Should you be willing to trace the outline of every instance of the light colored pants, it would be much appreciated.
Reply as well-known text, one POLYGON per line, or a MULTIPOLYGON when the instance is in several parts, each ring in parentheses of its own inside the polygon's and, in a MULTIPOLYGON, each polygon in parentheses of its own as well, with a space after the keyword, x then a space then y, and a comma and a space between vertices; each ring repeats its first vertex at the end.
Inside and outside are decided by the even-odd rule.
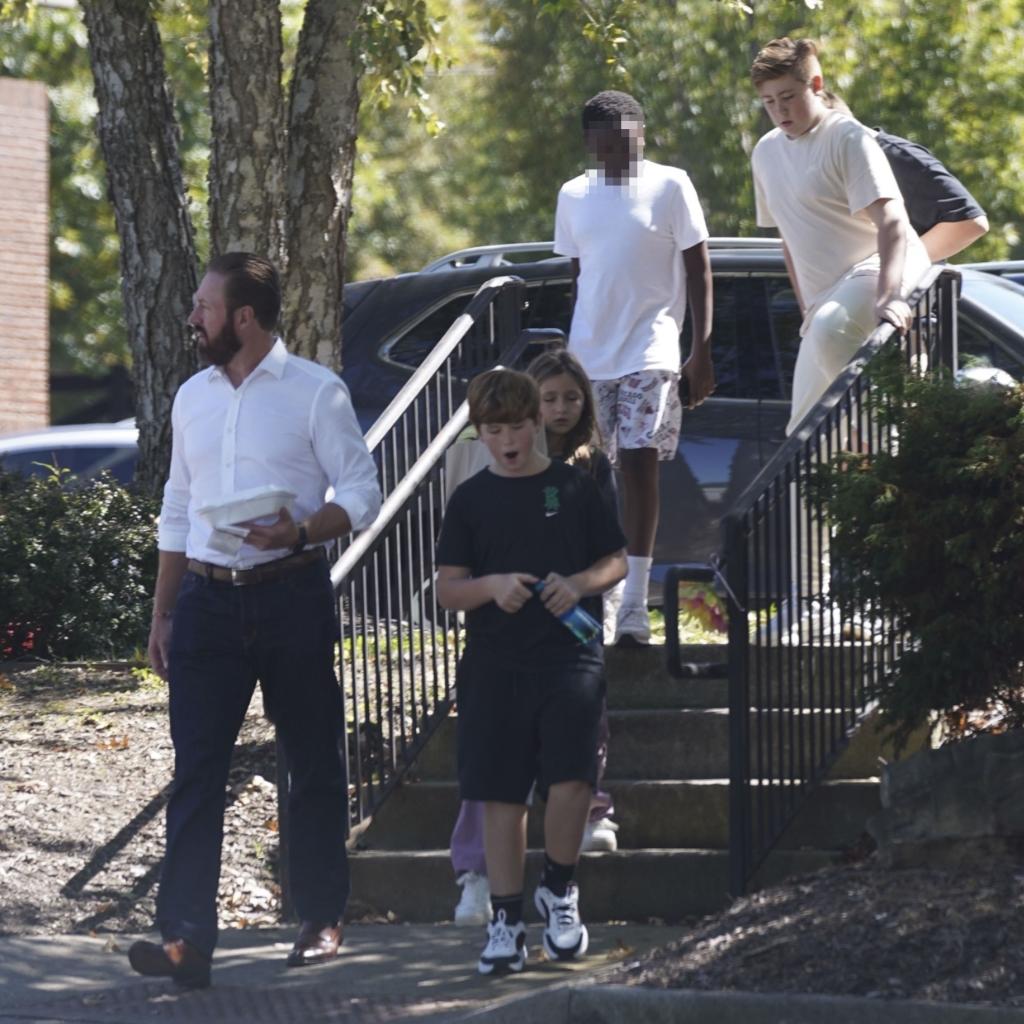
POLYGON ((878 323, 874 310, 877 288, 877 274, 860 269, 852 272, 839 282, 829 295, 808 313, 802 327, 802 336, 794 372, 791 411, 786 433, 791 434, 838 376, 878 323))

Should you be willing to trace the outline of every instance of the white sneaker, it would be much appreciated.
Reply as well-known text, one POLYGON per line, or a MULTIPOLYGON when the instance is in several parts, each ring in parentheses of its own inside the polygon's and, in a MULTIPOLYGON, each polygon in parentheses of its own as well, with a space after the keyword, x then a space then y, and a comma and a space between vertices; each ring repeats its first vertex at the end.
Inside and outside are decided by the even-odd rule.
POLYGON ((623 604, 619 610, 615 628, 614 643, 618 645, 645 645, 649 644, 651 634, 649 614, 646 606, 623 604))
POLYGON ((545 922, 543 945, 545 952, 551 959, 568 960, 586 953, 589 942, 587 927, 581 923, 578 907, 579 891, 576 883, 569 883, 565 897, 558 897, 546 887, 540 885, 535 892, 535 905, 545 922))
POLYGON ((595 852, 599 851, 612 852, 617 851, 617 836, 618 824, 609 818, 606 817, 597 821, 588 821, 586 825, 580 852, 595 852))
POLYGON ((625 586, 625 580, 622 580, 603 594, 602 601, 603 633, 603 643, 607 646, 613 645, 616 640, 616 626, 625 586))
POLYGON ((490 922, 493 916, 488 877, 468 870, 457 879, 457 883, 462 889, 462 893, 454 912, 454 921, 456 925, 467 926, 481 926, 490 922))
POLYGON ((478 963, 478 973, 486 975, 506 970, 518 973, 523 970, 527 958, 526 937, 526 929, 523 921, 511 926, 506 923, 506 914, 504 910, 499 910, 496 919, 488 924, 488 941, 478 963))

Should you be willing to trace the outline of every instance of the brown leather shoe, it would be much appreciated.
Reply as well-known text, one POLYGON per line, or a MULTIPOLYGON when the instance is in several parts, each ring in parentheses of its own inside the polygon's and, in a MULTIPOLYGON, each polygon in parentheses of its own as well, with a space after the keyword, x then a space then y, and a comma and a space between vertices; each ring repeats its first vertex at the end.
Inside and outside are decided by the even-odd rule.
POLYGON ((185 988, 204 988, 210 986, 210 959, 194 946, 181 938, 160 943, 138 941, 129 946, 128 957, 132 968, 139 974, 156 977, 169 977, 176 984, 185 988))
POLYGON ((304 966, 322 963, 335 958, 338 954, 338 948, 342 941, 342 929, 340 924, 303 921, 293 947, 288 956, 286 963, 288 967, 304 966))

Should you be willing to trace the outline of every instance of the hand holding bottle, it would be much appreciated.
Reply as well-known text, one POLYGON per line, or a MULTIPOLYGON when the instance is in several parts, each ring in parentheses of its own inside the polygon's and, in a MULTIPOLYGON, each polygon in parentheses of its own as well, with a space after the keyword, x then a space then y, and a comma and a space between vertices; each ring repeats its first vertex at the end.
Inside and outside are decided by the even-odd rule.
POLYGON ((540 597, 546 608, 558 617, 580 643, 588 643, 602 632, 602 626, 578 604, 579 594, 570 582, 557 574, 551 573, 546 580, 534 583, 532 588, 540 597))

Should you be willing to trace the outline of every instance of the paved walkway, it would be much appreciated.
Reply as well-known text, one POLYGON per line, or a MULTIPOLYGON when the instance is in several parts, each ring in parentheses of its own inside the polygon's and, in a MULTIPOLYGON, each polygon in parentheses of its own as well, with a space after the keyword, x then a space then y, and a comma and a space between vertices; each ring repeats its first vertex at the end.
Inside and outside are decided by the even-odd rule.
POLYGON ((203 991, 181 991, 169 981, 145 979, 133 974, 126 960, 127 947, 139 936, 0 937, 0 1023, 102 1022, 110 1024, 175 1021, 233 1024, 332 1022, 451 1021, 485 1007, 585 975, 669 941, 678 936, 678 928, 635 925, 597 925, 593 929, 589 954, 577 965, 545 962, 540 954, 540 925, 530 927, 530 960, 523 975, 484 979, 475 968, 483 931, 444 925, 356 925, 347 926, 343 955, 329 965, 287 970, 283 962, 294 934, 291 928, 224 932, 215 958, 212 987, 203 991))

